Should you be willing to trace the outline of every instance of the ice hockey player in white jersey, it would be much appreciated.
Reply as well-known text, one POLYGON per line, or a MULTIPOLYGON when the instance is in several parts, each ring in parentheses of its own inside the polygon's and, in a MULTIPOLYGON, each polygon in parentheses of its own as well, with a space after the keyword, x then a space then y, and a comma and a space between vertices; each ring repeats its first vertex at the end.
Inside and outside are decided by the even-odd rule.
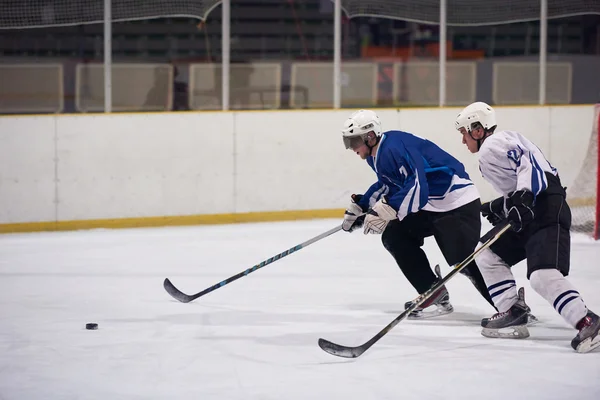
MULTIPOLYGON (((364 234, 382 234, 382 242, 414 288, 421 294, 435 284, 438 278, 432 271, 430 264, 422 248, 425 237, 433 236, 449 265, 454 265, 466 259, 475 249, 479 241, 481 225, 479 193, 460 162, 432 142, 402 131, 383 131, 379 117, 372 110, 359 110, 351 115, 344 123, 342 134, 346 149, 351 149, 364 159, 376 173, 377 181, 361 195, 353 195, 345 214, 342 226, 344 230, 350 232, 364 225, 364 234)), ((446 314, 453 311, 446 287, 441 287, 434 295, 412 313, 408 318, 417 319, 446 314)), ((474 262, 462 270, 492 307, 492 302, 480 272, 474 262)))
POLYGON ((544 156, 538 147, 518 132, 497 130, 496 116, 493 108, 482 102, 476 102, 462 110, 455 121, 455 127, 462 135, 462 141, 472 153, 479 153, 479 165, 482 176, 503 196, 482 205, 481 212, 496 227, 481 239, 482 243, 501 227, 500 222, 508 220, 513 227, 487 249, 481 252, 476 260, 498 312, 494 316, 482 320, 482 335, 489 337, 504 337, 517 338, 528 337, 526 307, 522 288, 518 291, 510 267, 527 258, 527 276, 533 289, 551 304, 567 323, 579 331, 570 344, 578 352, 587 352, 600 346, 600 318, 587 308, 579 292, 566 278, 570 268, 570 238, 571 212, 557 171, 544 156))

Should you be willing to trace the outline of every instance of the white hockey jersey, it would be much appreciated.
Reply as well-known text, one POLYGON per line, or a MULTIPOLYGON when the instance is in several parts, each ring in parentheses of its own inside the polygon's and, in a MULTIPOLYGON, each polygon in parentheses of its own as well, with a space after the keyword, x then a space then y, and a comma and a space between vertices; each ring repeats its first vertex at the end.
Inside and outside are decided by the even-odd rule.
POLYGON ((483 177, 499 192, 505 196, 511 192, 519 190, 529 190, 536 196, 549 186, 545 172, 558 176, 558 172, 546 159, 538 147, 519 133, 511 131, 498 131, 485 139, 479 151, 479 166, 483 177))

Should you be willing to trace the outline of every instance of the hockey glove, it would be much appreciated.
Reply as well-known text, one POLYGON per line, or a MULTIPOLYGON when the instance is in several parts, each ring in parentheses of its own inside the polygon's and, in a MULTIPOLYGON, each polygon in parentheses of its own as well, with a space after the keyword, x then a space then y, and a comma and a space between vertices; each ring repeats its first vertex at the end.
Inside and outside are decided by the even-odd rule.
POLYGON ((344 220, 342 224, 342 229, 347 232, 351 232, 357 228, 362 227, 365 219, 364 210, 357 204, 361 199, 363 195, 357 194, 353 194, 351 197, 351 202, 345 212, 344 216, 344 220))
POLYGON ((382 234, 389 222, 397 218, 397 211, 388 204, 384 195, 369 211, 366 216, 364 224, 364 234, 382 234))
POLYGON ((504 211, 504 197, 500 197, 490 202, 487 202, 482 204, 480 209, 482 216, 486 218, 494 227, 499 223, 505 218, 504 211))
POLYGON ((532 192, 527 190, 521 190, 509 193, 509 196, 506 201, 506 207, 508 210, 507 218, 510 222, 514 231, 519 232, 525 227, 525 225, 533 221, 535 215, 533 210, 534 196, 532 192))

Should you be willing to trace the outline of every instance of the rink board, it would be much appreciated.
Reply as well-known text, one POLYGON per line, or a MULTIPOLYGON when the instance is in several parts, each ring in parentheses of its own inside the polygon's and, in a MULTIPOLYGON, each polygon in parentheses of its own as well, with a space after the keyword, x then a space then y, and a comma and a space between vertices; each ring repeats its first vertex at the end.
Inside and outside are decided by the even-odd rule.
MULTIPOLYGON (((353 153, 344 149, 340 136, 340 127, 352 110, 304 110, 296 111, 144 113, 19 116, 0 117, 0 232, 51 230, 263 221, 329 217, 339 217, 351 193, 363 193, 376 178, 372 170, 353 153)), ((497 107, 499 128, 520 131, 537 144, 559 170, 564 184, 568 187, 581 169, 591 133, 593 105, 585 106, 525 107, 497 107)), ((490 185, 482 180, 478 170, 477 157, 469 153, 454 128, 454 120, 460 108, 427 108, 423 109, 378 109, 385 130, 398 129, 414 133, 433 141, 463 162, 485 201, 496 196, 490 185)))

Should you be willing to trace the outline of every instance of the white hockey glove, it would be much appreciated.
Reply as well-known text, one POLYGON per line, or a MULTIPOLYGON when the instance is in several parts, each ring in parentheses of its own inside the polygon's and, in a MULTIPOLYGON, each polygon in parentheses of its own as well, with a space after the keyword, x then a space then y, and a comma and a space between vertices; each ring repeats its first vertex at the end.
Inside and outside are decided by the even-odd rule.
POLYGON ((364 234, 382 234, 389 222, 397 218, 397 211, 388 205, 385 195, 377 202, 367 214, 364 223, 364 234))
POLYGON ((356 229, 362 227, 365 218, 364 214, 365 214, 364 210, 357 204, 363 196, 359 194, 353 194, 351 197, 351 202, 345 212, 344 216, 344 220, 342 224, 342 229, 347 232, 351 232, 356 229))

